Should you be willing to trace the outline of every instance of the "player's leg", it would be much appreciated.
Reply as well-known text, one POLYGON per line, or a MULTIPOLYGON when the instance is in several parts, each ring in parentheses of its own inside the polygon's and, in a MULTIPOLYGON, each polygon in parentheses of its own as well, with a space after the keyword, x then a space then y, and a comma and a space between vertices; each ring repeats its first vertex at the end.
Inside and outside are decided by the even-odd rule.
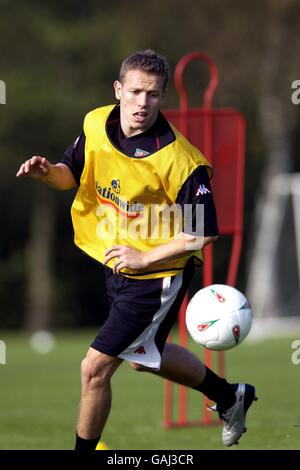
POLYGON ((255 389, 251 385, 245 384, 230 384, 225 379, 220 377, 202 363, 197 357, 181 346, 172 344, 166 344, 167 337, 176 319, 191 278, 191 271, 188 265, 183 274, 183 280, 182 285, 172 305, 156 333, 153 342, 160 352, 162 357, 160 367, 155 370, 139 360, 134 364, 131 358, 127 359, 136 370, 141 370, 148 371, 177 383, 188 386, 202 393, 217 404, 217 410, 224 422, 222 439, 224 444, 228 446, 237 443, 245 429, 245 418, 247 410, 255 398, 255 389))
POLYGON ((111 404, 111 388, 110 379, 117 368, 121 364, 122 360, 102 353, 90 347, 81 365, 81 374, 82 388, 78 414, 76 443, 75 450, 94 450, 99 440, 110 410, 111 404))
POLYGON ((206 373, 206 369, 203 363, 193 354, 179 345, 171 343, 166 343, 163 353, 160 370, 154 370, 139 364, 131 362, 129 366, 138 371, 147 371, 179 384, 193 388, 203 381, 206 373))
MULTIPOLYGON (((143 335, 153 324, 154 318, 157 313, 163 316, 165 310, 161 308, 161 296, 168 300, 169 283, 164 282, 159 279, 146 281, 142 283, 125 277, 113 275, 112 270, 107 268, 105 274, 109 305, 109 313, 105 321, 91 345, 86 357, 82 363, 82 393, 78 417, 76 449, 81 450, 92 450, 96 447, 110 410, 111 402, 110 378, 123 359, 122 355, 125 351, 133 357, 138 357, 140 352, 139 346, 134 346, 135 341, 143 335)), ((161 358, 158 350, 153 353, 146 347, 147 353, 143 350, 142 355, 146 361, 152 363, 156 361, 159 367, 161 358)))
MULTIPOLYGON (((159 325, 152 339, 153 344, 157 347, 161 355, 161 359, 160 366, 155 370, 152 366, 149 371, 179 384, 188 386, 197 390, 204 394, 210 399, 218 403, 222 402, 222 407, 229 408, 235 401, 235 387, 232 387, 225 379, 221 378, 208 368, 193 354, 186 349, 180 346, 166 342, 171 329, 176 320, 185 295, 191 282, 194 272, 194 268, 192 260, 186 266, 182 274, 172 278, 171 285, 176 285, 180 280, 180 288, 175 292, 166 314, 163 320, 159 325)), ((140 360, 136 362, 145 366, 145 368, 132 364, 136 370, 147 370, 148 365, 140 360)), ((135 362, 129 358, 130 363, 135 362)))
POLYGON ((178 345, 172 344, 167 344, 162 357, 161 369, 159 371, 148 368, 139 364, 130 363, 135 370, 149 372, 182 385, 188 386, 203 393, 207 397, 216 402, 215 410, 219 412, 219 416, 223 421, 222 440, 224 445, 229 446, 236 444, 242 435, 246 430, 245 425, 246 414, 253 401, 257 399, 255 396, 255 388, 251 385, 242 383, 238 384, 230 384, 225 379, 221 378, 208 368, 191 353, 178 345), (198 379, 198 385, 194 385, 198 379))
POLYGON ((163 352, 160 370, 155 370, 133 363, 129 364, 137 371, 147 371, 179 384, 184 385, 199 391, 206 395, 210 399, 218 403, 222 403, 222 407, 226 409, 232 406, 235 401, 235 388, 225 380, 206 367, 196 356, 186 349, 177 344, 167 343, 163 352))

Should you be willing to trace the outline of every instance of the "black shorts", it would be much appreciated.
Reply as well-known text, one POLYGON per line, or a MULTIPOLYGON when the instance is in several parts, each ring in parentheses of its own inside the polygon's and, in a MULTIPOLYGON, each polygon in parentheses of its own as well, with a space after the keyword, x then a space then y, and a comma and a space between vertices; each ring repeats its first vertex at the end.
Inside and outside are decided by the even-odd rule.
POLYGON ((93 342, 91 347, 105 354, 147 366, 156 370, 160 370, 161 357, 168 335, 176 319, 184 297, 193 276, 194 269, 192 260, 190 260, 181 274, 164 278, 145 280, 128 278, 121 275, 114 275, 110 268, 105 267, 105 273, 109 306, 109 315, 93 342))

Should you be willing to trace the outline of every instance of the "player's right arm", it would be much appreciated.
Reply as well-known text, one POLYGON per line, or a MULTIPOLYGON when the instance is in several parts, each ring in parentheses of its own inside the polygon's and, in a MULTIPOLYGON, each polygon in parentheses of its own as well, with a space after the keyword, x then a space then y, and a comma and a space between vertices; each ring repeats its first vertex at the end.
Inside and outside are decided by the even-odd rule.
POLYGON ((52 187, 59 190, 65 190, 70 189, 77 185, 76 181, 71 170, 67 165, 63 163, 51 164, 45 157, 39 156, 33 156, 33 157, 25 161, 20 167, 16 175, 18 177, 28 176, 32 178, 46 183, 52 187))

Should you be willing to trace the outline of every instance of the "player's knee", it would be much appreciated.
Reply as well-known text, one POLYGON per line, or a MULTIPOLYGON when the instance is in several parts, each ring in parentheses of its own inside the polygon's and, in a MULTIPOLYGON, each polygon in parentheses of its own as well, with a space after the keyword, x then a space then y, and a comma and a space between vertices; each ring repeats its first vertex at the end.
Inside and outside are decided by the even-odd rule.
POLYGON ((98 364, 97 365, 91 360, 85 357, 81 363, 81 376, 83 385, 86 386, 99 388, 108 384, 110 380, 111 375, 107 369, 98 364))
POLYGON ((141 364, 136 363, 134 362, 130 362, 130 366, 136 371, 141 372, 145 372, 150 371, 150 369, 146 367, 141 364))
POLYGON ((95 368, 93 366, 93 362, 86 358, 84 358, 81 363, 81 377, 83 382, 85 383, 89 383, 93 378, 96 374, 95 368))

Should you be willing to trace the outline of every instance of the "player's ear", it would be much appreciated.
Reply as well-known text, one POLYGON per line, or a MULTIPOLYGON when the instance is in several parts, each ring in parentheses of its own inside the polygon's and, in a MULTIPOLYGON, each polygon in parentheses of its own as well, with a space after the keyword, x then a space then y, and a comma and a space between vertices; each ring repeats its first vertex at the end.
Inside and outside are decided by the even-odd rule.
POLYGON ((165 100, 168 93, 168 89, 166 88, 164 88, 162 96, 162 102, 164 103, 165 100))
POLYGON ((116 99, 120 100, 121 99, 121 95, 122 85, 117 79, 114 83, 114 87, 116 99))

